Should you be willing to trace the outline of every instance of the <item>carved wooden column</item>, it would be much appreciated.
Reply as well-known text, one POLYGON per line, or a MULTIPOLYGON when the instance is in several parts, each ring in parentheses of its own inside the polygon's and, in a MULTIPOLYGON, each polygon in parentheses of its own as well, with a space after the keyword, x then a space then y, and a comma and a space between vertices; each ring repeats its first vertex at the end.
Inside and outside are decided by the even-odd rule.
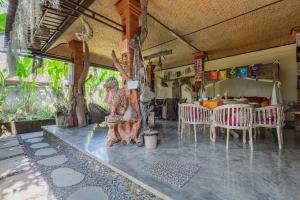
POLYGON ((201 90, 203 86, 204 68, 204 63, 205 53, 203 52, 198 52, 194 54, 194 58, 195 74, 195 91, 197 95, 196 98, 199 98, 198 95, 200 88, 201 90))
MULTIPOLYGON (((122 36, 122 44, 126 46, 128 51, 122 52, 124 57, 124 55, 125 55, 127 59, 127 63, 126 63, 130 77, 132 78, 132 73, 134 53, 134 50, 128 47, 129 44, 128 44, 130 40, 134 38, 134 36, 139 34, 140 32, 139 22, 139 18, 141 14, 141 5, 139 0, 120 0, 119 2, 115 4, 116 8, 120 15, 122 19, 122 23, 125 29, 125 31, 122 36)), ((130 102, 131 104, 137 112, 137 119, 141 119, 141 114, 139 104, 139 100, 137 88, 132 90, 130 90, 130 102)), ((126 128, 127 132, 131 129, 131 132, 137 132, 140 128, 141 124, 141 120, 138 120, 135 124, 134 122, 132 129, 129 123, 126 124, 126 128)))
MULTIPOLYGON (((122 24, 124 25, 125 29, 125 31, 122 37, 123 42, 127 44, 135 35, 139 34, 140 30, 139 25, 139 18, 141 14, 141 8, 140 1, 138 0, 121 0, 115 5, 117 9, 117 10, 121 16, 122 20, 122 24)), ((127 63, 128 69, 131 73, 132 69, 133 61, 133 56, 134 54, 133 49, 128 48, 130 50, 126 53, 127 59, 127 63)))
POLYGON ((69 42, 69 46, 71 50, 71 54, 73 62, 73 78, 72 76, 73 84, 72 91, 73 97, 72 108, 73 124, 74 126, 78 126, 78 122, 76 114, 76 105, 75 96, 77 95, 78 89, 78 82, 81 75, 83 71, 84 65, 84 61, 83 44, 82 42, 75 40, 73 40, 69 42))

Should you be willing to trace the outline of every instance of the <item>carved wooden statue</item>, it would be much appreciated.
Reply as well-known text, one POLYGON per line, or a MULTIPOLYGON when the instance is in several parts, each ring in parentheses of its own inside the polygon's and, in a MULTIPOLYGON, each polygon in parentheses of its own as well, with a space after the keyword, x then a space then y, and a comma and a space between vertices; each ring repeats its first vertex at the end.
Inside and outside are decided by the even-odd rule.
POLYGON ((114 51, 112 51, 112 59, 115 67, 121 74, 123 82, 123 88, 119 89, 116 79, 110 78, 105 85, 107 92, 106 102, 110 105, 110 114, 106 119, 106 124, 108 124, 109 128, 106 145, 110 147, 115 143, 121 141, 127 144, 132 141, 137 142, 142 141, 139 137, 141 131, 145 130, 146 113, 148 113, 145 105, 152 100, 147 99, 147 97, 153 98, 153 93, 150 94, 145 82, 146 74, 146 67, 145 69, 142 53, 142 46, 147 36, 147 6, 148 0, 142 0, 142 20, 141 34, 132 38, 129 45, 134 51, 134 59, 132 71, 127 72, 119 62, 114 51), (139 82, 139 89, 129 90, 128 87, 128 82, 133 80, 139 82))
POLYGON ((124 83, 123 88, 119 88, 117 80, 114 78, 109 78, 104 86, 106 88, 107 94, 105 100, 110 106, 109 111, 110 115, 106 117, 105 123, 109 126, 109 130, 107 138, 106 146, 111 147, 115 143, 121 141, 128 144, 132 141, 137 143, 137 139, 141 123, 141 116, 138 108, 138 102, 135 103, 131 101, 130 96, 130 91, 127 86, 128 81, 131 81, 131 79, 125 71, 116 57, 114 50, 112 54, 113 61, 116 68, 121 74, 124 83))

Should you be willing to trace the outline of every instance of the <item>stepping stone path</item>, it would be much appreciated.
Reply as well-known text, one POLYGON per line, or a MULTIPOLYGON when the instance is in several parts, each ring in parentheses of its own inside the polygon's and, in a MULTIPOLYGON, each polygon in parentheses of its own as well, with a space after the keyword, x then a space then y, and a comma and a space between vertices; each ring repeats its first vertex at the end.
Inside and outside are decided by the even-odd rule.
POLYGON ((90 186, 86 187, 84 187, 79 189, 72 194, 66 199, 68 200, 104 200, 108 199, 107 195, 104 193, 100 187, 90 186))
POLYGON ((52 171, 51 176, 51 177, 53 180, 53 184, 58 187, 65 187, 74 185, 79 183, 83 180, 84 176, 83 174, 74 170, 70 168, 59 168, 52 171))
POLYGON ((25 142, 30 143, 35 143, 40 142, 44 139, 41 137, 37 137, 39 138, 33 138, 25 140, 25 142))
POLYGON ((58 155, 56 156, 55 156, 47 158, 37 161, 37 163, 45 166, 53 166, 60 165, 66 162, 69 159, 64 155, 58 155))
POLYGON ((69 159, 65 154, 57 154, 58 150, 54 147, 50 147, 51 143, 42 142, 43 140, 43 132, 34 132, 36 133, 23 134, 19 135, 25 143, 25 148, 30 147, 34 152, 35 150, 34 156, 46 156, 35 162, 25 155, 22 147, 19 143, 17 137, 12 137, 5 139, 0 138, 0 188, 3 189, 0 193, 0 200, 23 199, 42 200, 57 199, 50 191, 52 190, 51 185, 45 181, 40 170, 31 167, 37 164, 49 167, 55 166, 60 168, 51 169, 51 178, 54 186, 66 189, 64 199, 71 200, 108 200, 108 197, 101 187, 92 185, 80 187, 76 185, 84 181, 85 175, 75 170, 77 167, 71 164, 65 164, 69 159), (64 165, 75 167, 74 169, 60 166, 64 165), (75 188, 71 188, 68 186, 74 186, 75 188))
POLYGON ((40 149, 35 152, 35 156, 47 156, 57 153, 56 149, 52 148, 43 148, 45 149, 40 149))
POLYGON ((35 149, 46 147, 50 146, 49 145, 48 143, 36 143, 34 144, 33 144, 29 147, 35 149))

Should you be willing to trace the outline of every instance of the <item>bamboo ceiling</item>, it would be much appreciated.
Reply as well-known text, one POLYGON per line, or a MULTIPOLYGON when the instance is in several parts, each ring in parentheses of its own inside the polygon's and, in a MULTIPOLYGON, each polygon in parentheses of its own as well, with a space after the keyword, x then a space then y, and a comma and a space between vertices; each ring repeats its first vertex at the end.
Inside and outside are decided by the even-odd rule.
MULTIPOLYGON (((293 39, 290 34, 291 29, 300 25, 300 0, 251 0, 191 0, 187 1, 183 0, 149 0, 148 12, 169 28, 181 36, 192 45, 199 49, 208 53, 209 60, 220 58, 293 43, 293 39)), ((143 52, 144 56, 164 50, 173 50, 173 54, 167 56, 162 60, 164 68, 170 68, 193 63, 193 54, 197 50, 179 40, 166 28, 148 16, 148 25, 149 33, 143 48, 143 52)), ((112 49, 119 50, 121 33, 90 18, 86 18, 90 23, 94 30, 94 35, 93 39, 89 41, 90 50, 92 54, 91 59, 92 62, 104 65, 111 66, 112 64, 110 57, 112 49)), ((49 53, 60 55, 70 57, 67 43, 74 37, 74 33, 81 31, 82 26, 78 18, 58 39, 48 50, 49 53)), ((121 23, 121 19, 114 6, 117 0, 97 0, 88 8, 116 22, 121 23)))

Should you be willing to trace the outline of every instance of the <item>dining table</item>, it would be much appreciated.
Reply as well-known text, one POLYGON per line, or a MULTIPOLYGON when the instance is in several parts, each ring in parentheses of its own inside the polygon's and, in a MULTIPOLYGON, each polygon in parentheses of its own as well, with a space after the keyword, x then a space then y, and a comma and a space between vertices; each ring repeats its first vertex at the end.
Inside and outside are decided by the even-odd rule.
MULTIPOLYGON (((198 103, 202 106, 206 107, 213 110, 214 109, 220 106, 225 105, 242 104, 247 104, 254 108, 258 108, 260 105, 258 103, 254 102, 250 102, 246 99, 245 98, 242 98, 238 99, 223 99, 207 100, 199 102, 196 103, 198 103)), ((235 138, 239 138, 239 134, 235 131, 231 129, 230 132, 231 135, 235 138)))

